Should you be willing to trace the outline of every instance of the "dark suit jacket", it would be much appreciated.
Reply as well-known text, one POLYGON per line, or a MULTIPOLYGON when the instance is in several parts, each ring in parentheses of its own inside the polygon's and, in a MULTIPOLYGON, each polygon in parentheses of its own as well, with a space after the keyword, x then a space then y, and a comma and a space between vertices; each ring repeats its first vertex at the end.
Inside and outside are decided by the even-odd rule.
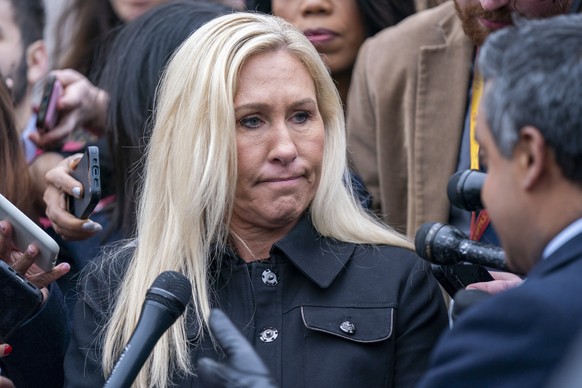
POLYGON ((582 294, 582 234, 579 234, 534 268, 522 285, 481 302, 461 316, 452 330, 441 338, 432 356, 430 368, 419 387, 512 387, 543 387, 553 371, 560 363, 580 331, 582 323, 582 304, 579 299, 582 294))

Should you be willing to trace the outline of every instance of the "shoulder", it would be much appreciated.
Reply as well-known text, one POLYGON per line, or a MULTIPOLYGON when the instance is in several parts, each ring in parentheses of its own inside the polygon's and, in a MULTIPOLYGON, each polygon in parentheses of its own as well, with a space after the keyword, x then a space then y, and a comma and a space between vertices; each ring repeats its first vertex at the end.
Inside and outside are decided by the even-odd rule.
POLYGON ((453 1, 448 1, 434 8, 419 12, 408 17, 395 26, 384 29, 372 37, 366 40, 362 48, 366 51, 379 53, 376 50, 382 49, 386 54, 379 57, 393 56, 402 54, 401 49, 404 53, 416 51, 422 46, 443 44, 447 42, 449 35, 457 36, 457 32, 462 32, 462 27, 454 9, 453 1))
POLYGON ((350 270, 364 273, 370 277, 376 278, 385 282, 391 282, 395 284, 401 284, 410 282, 411 278, 415 278, 419 277, 425 280, 431 277, 428 264, 417 255, 416 253, 409 249, 387 245, 379 245, 359 244, 354 247, 353 257, 351 261, 350 270))
POLYGON ((104 311, 109 309, 125 276, 128 267, 136 247, 135 242, 125 242, 112 245, 111 249, 89 263, 83 270, 81 277, 79 281, 80 295, 86 303, 90 305, 98 311, 104 311))

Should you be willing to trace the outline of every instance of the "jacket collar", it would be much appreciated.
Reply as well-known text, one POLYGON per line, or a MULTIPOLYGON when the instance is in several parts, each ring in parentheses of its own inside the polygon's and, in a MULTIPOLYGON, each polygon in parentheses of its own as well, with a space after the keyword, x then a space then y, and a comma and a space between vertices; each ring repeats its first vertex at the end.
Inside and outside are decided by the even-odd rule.
POLYGON ((533 277, 543 277, 555 271, 559 270, 577 260, 582 260, 582 234, 581 232, 559 248, 547 258, 539 262, 532 270, 527 277, 531 279, 533 277))
POLYGON ((304 215, 290 233, 272 247, 272 252, 277 249, 284 253, 292 264, 296 267, 308 278, 322 288, 326 288, 330 286, 351 259, 355 248, 355 244, 346 243, 322 236, 316 231, 308 216, 304 215))

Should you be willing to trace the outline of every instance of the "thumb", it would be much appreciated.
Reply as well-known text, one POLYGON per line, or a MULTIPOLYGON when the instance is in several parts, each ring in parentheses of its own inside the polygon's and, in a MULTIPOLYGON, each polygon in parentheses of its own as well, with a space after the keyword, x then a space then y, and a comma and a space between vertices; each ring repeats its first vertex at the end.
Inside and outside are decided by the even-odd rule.
POLYGON ((198 363, 198 377, 204 388, 220 388, 234 386, 235 382, 229 375, 229 371, 228 367, 209 358, 201 358, 198 363))

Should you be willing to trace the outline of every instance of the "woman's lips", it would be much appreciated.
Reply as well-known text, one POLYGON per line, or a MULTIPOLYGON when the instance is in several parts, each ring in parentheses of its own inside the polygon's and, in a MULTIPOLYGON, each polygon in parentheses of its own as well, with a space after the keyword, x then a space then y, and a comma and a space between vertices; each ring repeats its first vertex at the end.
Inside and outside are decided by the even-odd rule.
POLYGON ((499 30, 500 29, 508 26, 512 24, 511 21, 499 21, 491 20, 483 18, 479 18, 479 22, 486 28, 491 31, 499 30))
POLYGON ((330 30, 320 28, 318 29, 304 30, 304 34, 308 39, 312 43, 326 43, 332 41, 339 35, 335 32, 330 30))

